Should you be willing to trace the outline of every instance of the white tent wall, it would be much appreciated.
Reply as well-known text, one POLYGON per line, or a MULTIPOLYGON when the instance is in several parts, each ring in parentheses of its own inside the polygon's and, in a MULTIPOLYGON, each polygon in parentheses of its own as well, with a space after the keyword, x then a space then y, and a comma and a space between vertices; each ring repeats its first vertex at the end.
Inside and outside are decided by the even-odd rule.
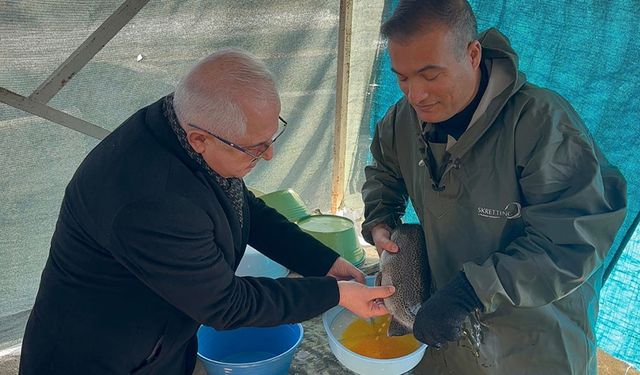
MULTIPOLYGON (((275 75, 281 93, 282 115, 290 124, 277 146, 274 160, 260 163, 245 180, 248 185, 263 191, 291 188, 299 192, 309 206, 327 212, 331 204, 333 144, 336 103, 336 82, 340 1, 335 0, 271 1, 151 1, 82 69, 48 103, 51 107, 111 131, 138 109, 171 92, 179 77, 202 57, 222 47, 235 46, 248 50, 264 61, 275 75)), ((0 102, 0 185, 3 189, 0 204, 0 344, 0 349, 19 343, 30 308, 33 302, 66 185, 84 156, 97 144, 98 140, 0 102)), ((54 1, 35 0, 27 2, 0 2, 0 86, 27 97, 121 5, 121 1, 54 1)), ((378 43, 378 30, 384 1, 353 1, 350 63, 347 67, 349 75, 348 127, 342 129, 346 139, 344 179, 348 181, 355 152, 368 82, 378 43)))

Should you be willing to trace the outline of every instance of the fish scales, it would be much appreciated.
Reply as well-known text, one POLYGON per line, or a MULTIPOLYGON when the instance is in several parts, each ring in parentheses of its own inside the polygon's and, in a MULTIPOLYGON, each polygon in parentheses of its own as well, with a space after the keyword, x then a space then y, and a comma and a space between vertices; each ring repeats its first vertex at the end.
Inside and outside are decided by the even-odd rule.
POLYGON ((429 296, 430 282, 431 282, 425 238, 421 226, 416 224, 400 224, 391 232, 391 240, 397 244, 399 248, 398 253, 390 253, 384 250, 380 258, 380 271, 376 278, 376 285, 393 285, 397 291, 391 296, 383 300, 392 317, 387 334, 391 336, 399 336, 411 333, 417 312, 420 306, 429 296))

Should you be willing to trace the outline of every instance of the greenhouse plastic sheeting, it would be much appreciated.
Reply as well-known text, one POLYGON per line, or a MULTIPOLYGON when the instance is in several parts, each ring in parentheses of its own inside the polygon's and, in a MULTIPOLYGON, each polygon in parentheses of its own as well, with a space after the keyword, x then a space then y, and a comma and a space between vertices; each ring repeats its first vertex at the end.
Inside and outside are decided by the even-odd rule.
MULTIPOLYGON (((638 63, 640 59, 640 23, 636 20, 640 10, 640 2, 635 0, 599 1, 560 1, 552 0, 524 1, 477 1, 469 1, 476 12, 480 31, 494 26, 508 36, 520 58, 520 68, 532 83, 549 88, 565 96, 574 106, 611 162, 619 167, 628 181, 628 216, 610 252, 614 253, 632 222, 640 207, 640 83, 638 63)), ((636 230, 623 252, 602 290, 597 334, 599 346, 615 356, 640 367, 640 285, 637 278, 640 273, 640 230, 636 230)), ((389 55, 382 47, 379 52, 370 87, 369 119, 370 134, 389 106, 400 98, 402 94, 397 87, 395 75, 391 72, 389 55)), ((413 209, 409 207, 403 221, 418 222, 413 209)), ((387 0, 384 14, 388 16, 397 2, 387 0)), ((363 176, 354 174, 352 186, 361 186, 363 176)))

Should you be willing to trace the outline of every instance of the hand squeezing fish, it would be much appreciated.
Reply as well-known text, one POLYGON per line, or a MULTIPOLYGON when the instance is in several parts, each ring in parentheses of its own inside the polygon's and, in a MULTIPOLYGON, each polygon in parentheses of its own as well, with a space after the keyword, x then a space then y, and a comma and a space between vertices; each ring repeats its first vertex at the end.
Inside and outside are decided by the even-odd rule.
POLYGON ((391 235, 391 240, 397 244, 400 250, 396 253, 382 252, 380 259, 380 271, 376 276, 376 286, 394 285, 396 292, 391 296, 384 299, 385 305, 393 317, 387 331, 388 336, 401 336, 412 332, 415 317, 420 306, 428 298, 431 279, 425 240, 421 226, 416 224, 401 224, 394 229, 391 235))

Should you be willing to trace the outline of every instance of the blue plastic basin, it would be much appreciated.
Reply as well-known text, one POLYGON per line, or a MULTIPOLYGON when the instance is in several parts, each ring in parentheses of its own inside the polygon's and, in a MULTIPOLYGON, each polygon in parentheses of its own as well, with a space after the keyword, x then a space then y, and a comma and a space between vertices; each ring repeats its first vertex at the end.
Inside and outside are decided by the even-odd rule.
POLYGON ((201 326, 198 331, 198 354, 208 375, 221 375, 225 374, 244 375, 286 375, 292 362, 295 351, 303 339, 303 328, 301 324, 288 324, 274 327, 262 328, 242 328, 224 331, 219 331, 207 326, 201 326))

